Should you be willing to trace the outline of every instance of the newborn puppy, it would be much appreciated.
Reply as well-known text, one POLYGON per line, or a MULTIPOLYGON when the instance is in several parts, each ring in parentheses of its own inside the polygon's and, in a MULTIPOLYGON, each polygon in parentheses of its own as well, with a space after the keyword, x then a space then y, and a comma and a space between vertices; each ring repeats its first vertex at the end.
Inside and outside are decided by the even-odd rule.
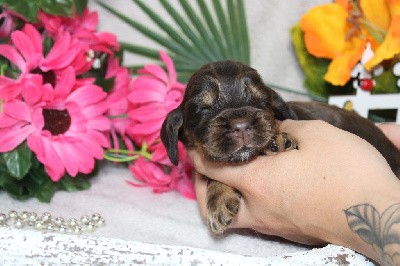
MULTIPOLYGON (((260 155, 268 155, 287 150, 297 149, 297 141, 286 133, 277 131, 277 121, 288 119, 320 119, 361 136, 367 140, 372 139, 371 143, 377 147, 383 146, 387 151, 380 149, 388 161, 392 160, 392 169, 400 175, 400 153, 394 146, 373 123, 351 112, 323 104, 315 103, 285 103, 277 93, 265 85, 255 69, 238 62, 228 61, 222 61, 208 64, 199 69, 190 79, 182 102, 179 107, 169 113, 161 129, 161 139, 167 150, 170 160, 176 165, 178 161, 178 139, 189 149, 195 149, 209 160, 227 163, 244 163, 260 155), (384 152, 394 154, 385 156, 384 152)), ((207 190, 208 225, 212 232, 222 234, 232 221, 239 209, 241 195, 237 190, 214 180, 209 180, 207 190)))

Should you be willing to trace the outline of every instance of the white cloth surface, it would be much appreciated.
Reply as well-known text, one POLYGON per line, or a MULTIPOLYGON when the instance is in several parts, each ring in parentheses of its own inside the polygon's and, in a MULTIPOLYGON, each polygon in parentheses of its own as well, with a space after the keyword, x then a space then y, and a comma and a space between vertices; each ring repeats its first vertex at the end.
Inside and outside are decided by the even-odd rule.
MULTIPOLYGON (((20 201, 13 199, 6 193, 0 191, 0 212, 7 212, 11 210, 37 212, 35 213, 49 212, 54 216, 61 216, 65 218, 78 218, 86 214, 99 213, 106 219, 106 226, 95 231, 91 236, 95 236, 150 243, 185 246, 233 253, 237 254, 264 257, 309 250, 310 248, 277 238, 260 235, 249 230, 245 231, 241 230, 233 232, 219 238, 212 237, 200 216, 196 201, 189 200, 174 192, 156 195, 147 188, 137 188, 129 185, 124 181, 133 177, 127 168, 110 164, 103 164, 98 175, 92 179, 92 186, 89 190, 78 192, 57 192, 50 204, 41 203, 34 199, 20 201)), ((289 30, 309 8, 319 3, 330 2, 326 0, 300 1, 296 0, 245 0, 246 5, 252 53, 252 64, 268 82, 304 91, 302 84, 304 78, 299 67, 290 41, 289 30)), ((100 30, 112 32, 116 34, 120 40, 157 47, 153 44, 99 7, 94 1, 89 0, 90 9, 99 11, 100 25, 100 30)), ((106 1, 107 2, 131 17, 148 24, 153 29, 154 24, 148 23, 149 19, 130 1, 124 0, 106 1)), ((130 55, 125 57, 125 64, 141 64, 150 60, 130 55)), ((291 94, 282 94, 286 100, 305 100, 291 94)), ((145 1, 153 6, 159 6, 158 1, 145 1)), ((178 2, 174 0, 173 5, 178 2)))
POLYGON ((154 194, 147 188, 139 188, 128 185, 124 180, 133 179, 132 175, 128 169, 111 164, 107 164, 100 167, 99 175, 93 178, 91 189, 79 192, 57 192, 49 204, 39 202, 35 199, 20 201, 10 198, 7 193, 1 192, 0 197, 1 204, 0 211, 6 213, 11 210, 41 213, 48 212, 54 217, 60 216, 66 219, 71 218, 79 218, 84 215, 89 215, 99 212, 106 221, 106 226, 99 229, 89 235, 152 243, 187 246, 234 253, 243 255, 264 256, 280 255, 291 252, 308 250, 307 247, 275 238, 252 233, 248 231, 239 231, 235 233, 228 234, 224 237, 215 238, 210 234, 199 213, 196 201, 183 198, 179 193, 175 192, 160 194, 154 194))

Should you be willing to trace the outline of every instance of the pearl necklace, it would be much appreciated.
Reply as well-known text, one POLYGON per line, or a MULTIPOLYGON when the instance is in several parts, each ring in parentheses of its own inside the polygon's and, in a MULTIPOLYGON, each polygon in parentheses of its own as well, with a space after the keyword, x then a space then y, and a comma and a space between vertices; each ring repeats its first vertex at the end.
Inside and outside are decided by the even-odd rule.
POLYGON ((105 221, 100 214, 96 213, 91 216, 84 215, 79 219, 71 218, 66 220, 62 217, 53 218, 51 214, 47 212, 42 213, 44 214, 39 215, 34 212, 26 212, 26 211, 19 213, 15 211, 10 211, 8 214, 0 213, 0 227, 29 228, 42 231, 55 232, 74 234, 80 234, 83 232, 93 232, 97 228, 105 225, 105 221))

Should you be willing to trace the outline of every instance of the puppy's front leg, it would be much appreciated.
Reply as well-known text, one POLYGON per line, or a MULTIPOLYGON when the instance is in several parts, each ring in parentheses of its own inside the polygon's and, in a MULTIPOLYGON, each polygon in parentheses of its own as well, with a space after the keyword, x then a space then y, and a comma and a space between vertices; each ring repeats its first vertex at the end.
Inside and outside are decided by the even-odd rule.
POLYGON ((239 191, 235 189, 217 181, 209 179, 207 185, 207 208, 208 212, 207 216, 208 222, 208 226, 213 233, 218 234, 222 234, 227 228, 231 223, 233 219, 238 212, 240 203, 241 195, 239 191))
POLYGON ((283 132, 278 132, 272 139, 267 146, 263 151, 265 155, 272 155, 281 152, 296 149, 298 149, 298 144, 297 140, 287 133, 283 132))

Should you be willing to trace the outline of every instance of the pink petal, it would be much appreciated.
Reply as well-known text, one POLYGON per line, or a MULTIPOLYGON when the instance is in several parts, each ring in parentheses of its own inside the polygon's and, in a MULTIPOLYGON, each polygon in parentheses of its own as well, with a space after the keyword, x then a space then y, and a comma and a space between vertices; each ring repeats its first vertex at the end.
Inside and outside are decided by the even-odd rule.
POLYGON ((97 159, 102 159, 104 155, 104 151, 103 150, 96 140, 95 140, 91 137, 86 135, 82 135, 81 138, 82 143, 81 145, 87 149, 87 150, 91 155, 93 157, 97 159))
POLYGON ((21 91, 21 86, 20 82, 3 76, 0 76, 0 98, 6 101, 16 98, 19 95, 21 91))
POLYGON ((154 78, 159 79, 166 84, 170 83, 167 75, 162 67, 158 65, 149 64, 144 66, 144 69, 139 70, 138 73, 141 74, 146 74, 151 75, 150 78, 154 78))
POLYGON ((36 130, 30 125, 21 122, 11 127, 0 129, 0 152, 8 152, 14 149, 20 144, 31 134, 36 130))
POLYGON ((151 78, 144 76, 140 76, 142 77, 137 78, 132 85, 132 90, 128 97, 129 100, 133 103, 141 103, 157 101, 160 102, 164 102, 168 89, 164 83, 156 79, 151 78))
POLYGON ((196 195, 193 183, 187 178, 181 178, 178 182, 176 190, 180 192, 183 196, 189 199, 195 200, 196 199, 196 195))
POLYGON ((11 101, 4 104, 3 108, 4 113, 9 116, 16 119, 29 122, 31 121, 31 111, 27 104, 21 101, 14 100, 16 101, 11 101))
POLYGON ((54 148, 62 162, 63 165, 68 173, 72 176, 76 176, 78 172, 79 164, 79 162, 77 154, 79 154, 79 149, 80 148, 76 149, 71 144, 61 139, 58 141, 54 141, 52 144, 54 148))
POLYGON ((0 44, 0 55, 4 56, 14 64, 24 73, 27 71, 26 68, 26 64, 25 60, 17 50, 17 49, 10 45, 0 44))
POLYGON ((71 37, 68 33, 64 33, 59 39, 57 39, 50 51, 42 63, 41 69, 44 71, 48 71, 52 69, 61 69, 71 64, 71 63, 75 58, 78 53, 81 49, 78 44, 72 45, 71 37))
POLYGON ((28 36, 31 41, 30 45, 34 46, 33 47, 33 51, 37 54, 40 54, 42 57, 43 51, 42 40, 41 36, 39 32, 34 26, 30 24, 26 24, 24 28, 23 29, 24 33, 28 36))
POLYGON ((65 169, 59 156, 55 149, 54 149, 52 141, 47 137, 43 135, 36 135, 28 137, 28 145, 31 149, 36 155, 38 159, 45 167, 46 171, 52 180, 56 182, 59 181, 64 174, 65 173, 65 169))
POLYGON ((64 98, 68 96, 68 95, 72 90, 75 85, 76 79, 76 75, 73 67, 69 66, 64 70, 60 72, 57 73, 57 78, 56 87, 54 88, 55 96, 55 97, 60 98, 64 98))
POLYGON ((169 81, 168 83, 170 84, 175 82, 177 77, 176 76, 176 72, 173 61, 172 60, 164 51, 160 51, 160 57, 162 61, 166 64, 167 70, 169 74, 169 81))
POLYGON ((107 95, 101 88, 95 85, 87 85, 79 88, 74 91, 68 96, 67 101, 68 102, 72 101, 76 102, 80 106, 86 106, 91 104, 96 103, 104 99, 107 95))
POLYGON ((32 69, 39 65, 39 63, 43 57, 43 54, 40 35, 34 27, 30 24, 26 24, 23 31, 16 31, 12 33, 11 37, 13 42, 15 46, 25 59, 31 69, 32 69), (38 48, 37 42, 40 42, 40 47, 38 48))
POLYGON ((21 93, 25 101, 29 104, 34 104, 38 102, 41 98, 42 94, 42 84, 38 84, 32 81, 34 80, 32 79, 25 81, 22 88, 22 92, 21 93))

